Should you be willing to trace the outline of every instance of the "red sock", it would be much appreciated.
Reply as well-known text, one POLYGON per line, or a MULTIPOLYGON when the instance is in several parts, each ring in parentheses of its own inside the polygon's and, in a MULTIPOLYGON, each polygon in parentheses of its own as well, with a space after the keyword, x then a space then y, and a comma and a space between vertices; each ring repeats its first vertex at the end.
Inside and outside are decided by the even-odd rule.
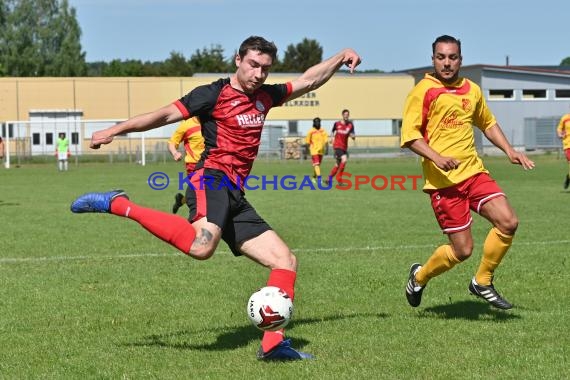
POLYGON ((338 168, 339 167, 335 165, 332 169, 329 175, 329 177, 334 177, 337 172, 338 168))
POLYGON ((346 164, 344 163, 340 163, 338 170, 337 178, 336 178, 338 183, 339 182, 340 182, 341 175, 343 172, 346 164))
MULTIPOLYGON (((285 291, 293 302, 294 296, 294 286, 296 278, 296 272, 284 269, 275 269, 270 272, 269 278, 267 282, 267 286, 273 286, 278 287, 285 291)), ((268 352, 280 343, 284 338, 284 329, 276 331, 266 331, 263 336, 261 344, 264 352, 268 352)))
POLYGON ((111 213, 115 215, 126 217, 137 222, 147 230, 157 237, 175 247, 184 253, 188 255, 196 234, 195 230, 188 220, 176 215, 140 206, 123 197, 116 197, 111 204, 111 213))

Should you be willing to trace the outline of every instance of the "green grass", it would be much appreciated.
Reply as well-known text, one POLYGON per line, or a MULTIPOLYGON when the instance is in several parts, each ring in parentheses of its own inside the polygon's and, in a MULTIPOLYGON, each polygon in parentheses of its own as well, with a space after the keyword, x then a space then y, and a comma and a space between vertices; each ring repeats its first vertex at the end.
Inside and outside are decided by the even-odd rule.
MULTIPOLYGON (((570 193, 561 190, 567 163, 552 156, 536 157, 537 168, 529 173, 507 163, 505 158, 486 158, 486 165, 506 192, 521 221, 514 245, 496 274, 496 286, 516 307, 508 312, 496 310, 468 295, 467 285, 479 262, 481 245, 490 225, 477 215, 472 229, 476 243, 474 257, 428 284, 421 307, 409 308, 403 293, 410 263, 425 261, 435 247, 445 241, 436 223, 427 196, 419 190, 376 191, 367 186, 358 191, 250 191, 247 198, 293 249, 300 261, 294 318, 287 332, 296 347, 316 355, 316 361, 284 363, 263 363, 254 359, 261 334, 248 323, 245 308, 249 295, 266 281, 268 271, 245 258, 234 258, 223 242, 212 259, 203 262, 190 259, 143 230, 137 223, 113 216, 96 214, 75 215, 68 211, 70 202, 80 193, 122 187, 140 204, 169 211, 176 188, 156 192, 148 187, 147 178, 153 171, 164 171, 174 178, 183 166, 172 163, 142 167, 134 164, 81 164, 59 174, 54 165, 27 165, 0 172, 0 378, 45 379, 265 379, 413 379, 561 379, 569 377, 568 258, 568 214, 570 193)), ((351 160, 347 168, 352 174, 413 175, 421 172, 416 158, 385 160, 351 160)), ((302 175, 310 173, 310 163, 257 162, 253 174, 302 175)), ((331 159, 324 163, 324 173, 330 169, 331 159)))

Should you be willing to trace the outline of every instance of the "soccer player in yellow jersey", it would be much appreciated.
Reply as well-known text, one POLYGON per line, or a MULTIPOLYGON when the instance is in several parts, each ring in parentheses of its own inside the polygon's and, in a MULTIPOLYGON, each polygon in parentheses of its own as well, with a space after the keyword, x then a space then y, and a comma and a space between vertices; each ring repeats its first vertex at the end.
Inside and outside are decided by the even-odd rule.
POLYGON ((557 133, 558 137, 562 140, 564 152, 569 166, 568 170, 569 170, 566 176, 564 184, 564 189, 568 189, 570 185, 570 112, 561 118, 557 127, 557 133))
POLYGON ((309 147, 311 157, 312 161, 313 171, 313 182, 321 184, 321 175, 320 166, 322 162, 323 155, 327 144, 328 136, 327 132, 323 129, 321 129, 321 119, 317 117, 313 119, 313 127, 308 133, 305 140, 309 147))
POLYGON ((462 61, 460 41, 452 36, 444 35, 437 38, 432 45, 434 73, 426 75, 412 90, 406 100, 401 136, 401 145, 421 156, 425 185, 423 189, 430 197, 433 210, 443 233, 447 234, 449 242, 438 247, 423 265, 416 263, 411 266, 405 293, 410 306, 420 306, 422 293, 429 280, 447 271, 471 256, 473 247, 471 210, 481 215, 492 224, 483 246, 483 254, 479 267, 468 288, 471 293, 482 298, 497 308, 509 309, 513 306, 497 292, 493 285, 494 272, 511 245, 518 223, 518 219, 501 189, 489 175, 475 149, 473 126, 477 126, 490 141, 504 152, 512 163, 521 165, 525 170, 534 168, 534 164, 527 156, 514 150, 504 135, 494 116, 487 106, 479 86, 467 79, 458 76, 462 61))
MULTIPOLYGON (((194 171, 196 163, 198 162, 205 147, 204 143, 204 139, 201 133, 201 124, 198 117, 192 117, 192 118, 182 121, 168 141, 168 149, 175 161, 181 161, 183 154, 177 150, 181 142, 183 142, 185 153, 184 157, 186 172, 189 177, 194 171)), ((175 202, 172 208, 172 212, 176 213, 181 206, 186 203, 184 195, 178 192, 175 196, 175 202)))

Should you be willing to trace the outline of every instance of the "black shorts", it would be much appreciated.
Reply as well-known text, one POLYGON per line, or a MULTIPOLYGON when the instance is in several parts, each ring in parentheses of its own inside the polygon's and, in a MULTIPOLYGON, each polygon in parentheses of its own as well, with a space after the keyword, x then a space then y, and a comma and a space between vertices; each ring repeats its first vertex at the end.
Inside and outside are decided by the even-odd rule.
POLYGON ((236 187, 222 171, 211 169, 199 169, 193 175, 191 181, 192 186, 188 186, 186 193, 187 204, 190 210, 189 221, 194 222, 205 216, 207 220, 221 228, 222 232, 222 238, 228 245, 235 257, 241 255, 238 245, 267 231, 272 229, 257 213, 251 204, 246 200, 244 192, 236 187))
POLYGON ((335 148, 334 150, 334 154, 337 161, 340 161, 342 156, 344 155, 348 155, 347 151, 339 148, 335 148))

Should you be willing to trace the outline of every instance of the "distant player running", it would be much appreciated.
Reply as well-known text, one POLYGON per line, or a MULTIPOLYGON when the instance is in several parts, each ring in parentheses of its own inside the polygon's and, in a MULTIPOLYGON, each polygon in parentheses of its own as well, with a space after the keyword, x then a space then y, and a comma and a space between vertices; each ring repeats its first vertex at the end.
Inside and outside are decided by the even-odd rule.
POLYGON ((320 167, 328 139, 328 135, 325 130, 321 129, 321 119, 317 117, 313 119, 313 127, 308 133, 306 137, 305 142, 309 145, 309 149, 311 157, 313 169, 313 182, 321 184, 321 171, 320 167))
POLYGON ((557 127, 557 133, 558 137, 562 140, 563 148, 568 165, 568 171, 565 178, 564 185, 564 189, 568 189, 570 185, 570 112, 561 118, 557 127))
MULTIPOLYGON (((183 143, 185 152, 184 156, 186 173, 188 177, 191 177, 195 169, 196 164, 199 160, 205 148, 204 141, 201 131, 201 125, 198 117, 192 117, 192 118, 182 121, 168 141, 168 149, 175 161, 180 161, 184 155, 178 151, 180 143, 183 143)), ((175 194, 175 201, 172 207, 172 212, 176 213, 182 205, 186 203, 186 197, 180 193, 175 194)))
POLYGON ((348 138, 350 137, 354 142, 355 138, 355 130, 353 122, 349 120, 350 112, 347 108, 342 111, 342 118, 340 121, 336 121, 333 126, 331 136, 336 162, 329 175, 329 180, 336 176, 336 181, 340 183, 341 176, 345 169, 348 159, 348 138))

